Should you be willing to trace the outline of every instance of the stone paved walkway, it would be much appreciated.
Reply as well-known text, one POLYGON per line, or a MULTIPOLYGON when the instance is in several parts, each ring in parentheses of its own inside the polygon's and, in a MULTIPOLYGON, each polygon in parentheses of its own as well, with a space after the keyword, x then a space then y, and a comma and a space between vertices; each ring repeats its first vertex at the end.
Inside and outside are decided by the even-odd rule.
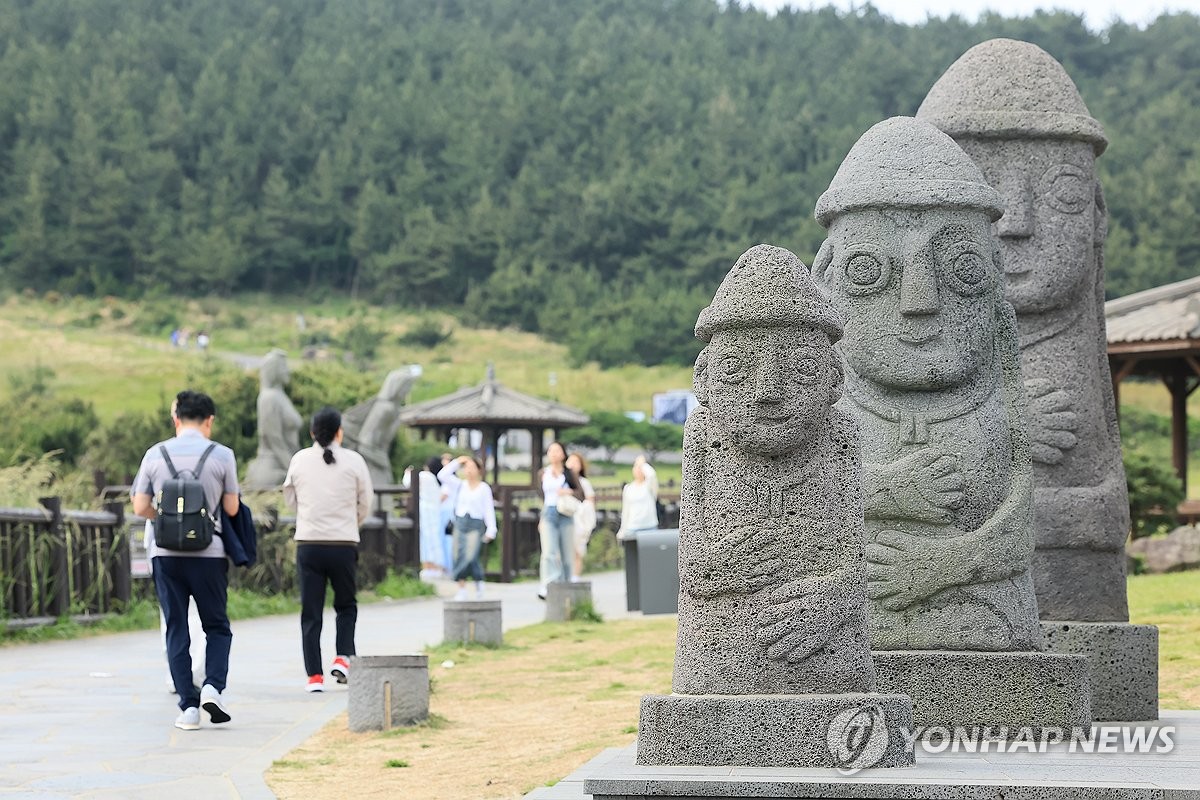
MULTIPOLYGON (((175 800, 273 797, 261 775, 273 763, 346 708, 346 689, 331 683, 324 694, 307 694, 300 652, 298 614, 236 622, 226 701, 234 720, 224 726, 211 726, 203 713, 202 729, 191 733, 173 728, 177 699, 165 689, 165 663, 157 630, 109 635, 80 640, 0 648, 0 798, 169 798, 175 800)), ((441 599, 376 603, 360 606, 357 643, 361 655, 411 653, 442 640, 442 604, 441 599)), ((541 622, 545 605, 535 597, 536 583, 488 584, 485 598, 502 600, 505 629, 541 622)), ((591 576, 596 607, 607 618, 626 616, 623 574, 613 572, 591 576)), ((333 616, 327 612, 322 650, 330 660, 333 654, 333 616)), ((438 590, 450 594, 453 585, 442 581, 438 590)))

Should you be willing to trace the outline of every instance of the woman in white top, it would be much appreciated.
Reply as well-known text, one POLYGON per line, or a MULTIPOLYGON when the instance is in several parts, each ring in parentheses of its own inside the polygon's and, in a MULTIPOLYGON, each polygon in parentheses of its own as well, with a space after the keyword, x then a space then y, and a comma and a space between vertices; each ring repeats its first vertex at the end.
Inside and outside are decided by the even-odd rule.
POLYGON ((330 671, 339 683, 348 683, 348 659, 355 654, 357 544, 360 540, 359 529, 370 513, 374 490, 367 466, 361 455, 340 446, 343 436, 340 412, 327 406, 312 417, 311 432, 315 445, 293 454, 284 482, 284 496, 287 503, 297 509, 296 528, 298 581, 300 585, 302 650, 308 681, 306 691, 319 692, 324 688, 320 641, 327 583, 332 586, 336 616, 336 655, 330 671))
POLYGON ((595 492, 587 476, 587 462, 580 453, 571 453, 566 460, 566 467, 576 476, 584 494, 584 498, 573 520, 575 550, 574 554, 572 580, 578 580, 582 574, 584 557, 586 553, 590 537, 596 526, 597 518, 595 502, 595 492))
POLYGON ((621 524, 618 534, 619 538, 635 537, 637 532, 657 529, 659 525, 657 509, 657 479, 655 470, 648 464, 644 456, 639 455, 635 460, 632 469, 633 481, 624 486, 622 496, 621 524))
POLYGON ((442 468, 437 477, 454 500, 454 519, 453 540, 455 557, 453 576, 460 586, 454 600, 467 600, 466 579, 469 574, 474 578, 477 598, 482 598, 483 569, 480 561, 481 543, 493 541, 497 534, 494 498, 490 487, 483 479, 483 465, 473 456, 461 456, 442 468), (461 477, 455 474, 459 469, 462 473, 461 477))
POLYGON ((578 481, 566 464, 566 451, 560 443, 552 442, 547 448, 545 456, 547 466, 543 468, 540 477, 544 505, 539 524, 541 548, 539 597, 544 600, 549 582, 571 580, 573 555, 575 549, 573 517, 558 510, 559 497, 570 495, 581 503, 585 496, 578 481))
MULTIPOLYGON (((434 456, 429 459, 417 476, 417 484, 419 491, 418 511, 420 532, 419 539, 420 556, 422 564, 422 577, 439 577, 445 572, 443 546, 445 522, 441 519, 442 495, 443 489, 436 476, 443 465, 438 457, 434 456)), ((405 488, 411 488, 413 467, 409 467, 404 474, 402 484, 405 488)))

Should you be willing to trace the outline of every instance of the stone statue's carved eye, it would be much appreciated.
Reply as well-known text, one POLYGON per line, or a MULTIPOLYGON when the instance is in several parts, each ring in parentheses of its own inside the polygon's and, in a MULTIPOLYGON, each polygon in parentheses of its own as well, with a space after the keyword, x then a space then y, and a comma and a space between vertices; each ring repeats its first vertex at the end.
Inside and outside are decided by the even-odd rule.
POLYGON ((817 360, 811 357, 802 356, 795 360, 795 368, 796 380, 802 384, 810 384, 816 381, 820 373, 820 366, 817 360))
POLYGON ((990 287, 988 263, 983 256, 974 250, 966 250, 954 257, 945 267, 946 283, 958 294, 968 296, 976 296, 982 294, 990 287))
POLYGON ((726 355, 719 359, 717 365, 717 376, 720 381, 731 384, 737 384, 742 382, 747 378, 748 368, 743 359, 733 355, 726 355))
POLYGON ((854 295, 862 295, 876 292, 884 288, 890 283, 891 269, 889 261, 883 254, 854 247, 845 260, 845 288, 848 293, 854 295))
POLYGON ((1080 214, 1087 208, 1093 190, 1083 169, 1071 164, 1059 164, 1048 169, 1039 181, 1039 192, 1048 206, 1065 214, 1080 214))

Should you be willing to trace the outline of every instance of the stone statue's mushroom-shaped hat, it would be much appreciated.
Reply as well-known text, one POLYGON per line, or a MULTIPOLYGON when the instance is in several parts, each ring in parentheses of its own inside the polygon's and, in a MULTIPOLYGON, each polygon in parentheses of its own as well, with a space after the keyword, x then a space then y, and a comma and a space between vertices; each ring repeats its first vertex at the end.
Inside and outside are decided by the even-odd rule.
POLYGON ((707 343, 716 331, 733 328, 810 326, 823 330, 834 343, 842 336, 842 323, 829 301, 814 283, 808 271, 796 256, 785 249, 761 243, 745 252, 726 276, 716 291, 712 303, 700 312, 695 329, 696 336, 707 343))
POLYGON ((878 208, 917 210, 933 208, 969 208, 984 211, 993 222, 1003 214, 1002 197, 986 183, 981 171, 954 140, 928 122, 909 117, 894 117, 876 124, 860 137, 841 164, 828 189, 818 200, 815 209, 816 220, 825 227, 837 216, 850 211, 878 208))
POLYGON ((999 37, 974 46, 953 63, 931 88, 916 115, 954 137, 1071 139, 1090 142, 1099 156, 1108 144, 1103 128, 1090 114, 1073 81, 1058 61, 1035 44, 999 37))

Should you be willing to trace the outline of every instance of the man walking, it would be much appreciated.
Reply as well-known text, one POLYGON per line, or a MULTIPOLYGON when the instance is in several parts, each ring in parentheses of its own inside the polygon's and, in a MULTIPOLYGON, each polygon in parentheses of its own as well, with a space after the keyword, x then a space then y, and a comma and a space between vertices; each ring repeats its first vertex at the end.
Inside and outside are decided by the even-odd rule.
MULTIPOLYGON (((156 591, 166 623, 167 656, 181 711, 174 726, 189 731, 199 729, 201 706, 216 724, 231 720, 220 695, 226 684, 232 635, 226 610, 228 563, 221 535, 214 535, 206 546, 198 550, 166 549, 153 540, 149 548, 156 591), (188 622, 189 597, 194 599, 206 638, 205 679, 201 690, 193 685, 188 622)), ((157 516, 155 499, 163 490, 165 483, 182 474, 191 475, 202 485, 206 512, 219 534, 221 507, 231 516, 238 514, 239 494, 235 456, 228 447, 210 441, 216 406, 207 394, 185 390, 176 396, 173 412, 177 435, 148 449, 132 486, 133 513, 152 520, 157 516)))

